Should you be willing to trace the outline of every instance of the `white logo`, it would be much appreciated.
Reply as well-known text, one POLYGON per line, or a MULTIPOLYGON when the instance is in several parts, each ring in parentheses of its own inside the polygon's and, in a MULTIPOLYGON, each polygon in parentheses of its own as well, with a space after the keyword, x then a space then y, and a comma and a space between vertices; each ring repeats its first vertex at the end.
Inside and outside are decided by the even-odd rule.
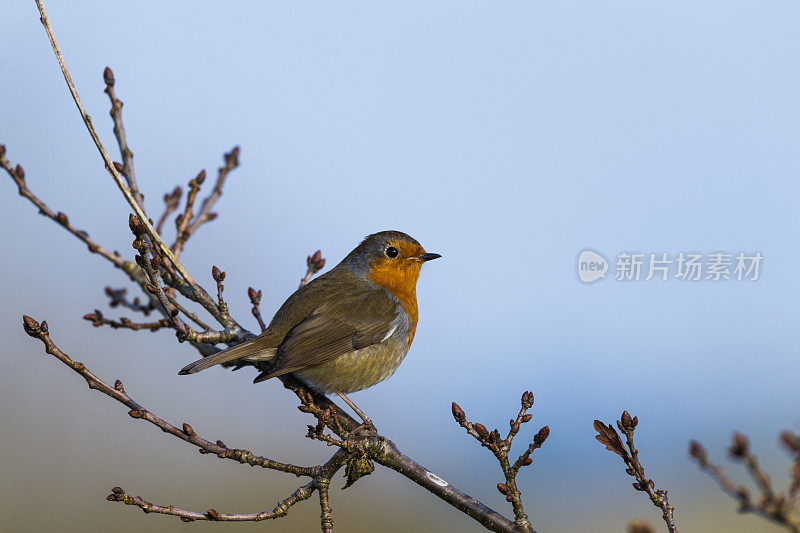
POLYGON ((591 250, 583 250, 578 257, 578 275, 581 281, 585 283, 590 283, 600 279, 604 278, 608 268, 608 262, 603 256, 591 250))

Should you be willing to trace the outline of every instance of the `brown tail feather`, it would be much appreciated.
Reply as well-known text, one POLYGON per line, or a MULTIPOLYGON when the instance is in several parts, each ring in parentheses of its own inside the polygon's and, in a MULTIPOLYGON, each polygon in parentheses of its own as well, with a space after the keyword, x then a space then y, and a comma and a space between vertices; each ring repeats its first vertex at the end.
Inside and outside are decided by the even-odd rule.
POLYGON ((257 339, 224 350, 198 360, 186 366, 179 371, 179 375, 186 375, 196 373, 218 364, 257 355, 261 357, 252 357, 252 359, 268 359, 275 353, 269 353, 270 351, 274 352, 274 350, 265 350, 257 341, 261 339, 257 339))

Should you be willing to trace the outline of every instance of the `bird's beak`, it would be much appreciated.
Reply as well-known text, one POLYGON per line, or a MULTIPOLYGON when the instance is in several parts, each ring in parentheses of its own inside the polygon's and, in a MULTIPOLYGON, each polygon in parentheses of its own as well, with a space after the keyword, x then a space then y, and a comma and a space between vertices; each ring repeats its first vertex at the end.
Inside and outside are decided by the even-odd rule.
POLYGON ((442 257, 440 254, 434 253, 425 253, 417 257, 421 262, 425 262, 436 259, 442 257))

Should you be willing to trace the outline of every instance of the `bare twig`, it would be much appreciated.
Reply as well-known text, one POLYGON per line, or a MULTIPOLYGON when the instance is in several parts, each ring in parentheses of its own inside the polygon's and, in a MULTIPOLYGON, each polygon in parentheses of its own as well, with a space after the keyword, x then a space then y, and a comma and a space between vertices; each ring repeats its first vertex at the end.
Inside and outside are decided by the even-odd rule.
POLYGON ((53 30, 43 6, 42 0, 35 0, 40 14, 40 19, 45 29, 68 87, 86 127, 104 162, 106 168, 134 212, 144 226, 146 232, 160 251, 174 266, 186 282, 199 292, 201 290, 183 266, 177 260, 151 224, 143 210, 111 160, 94 128, 90 117, 85 110, 69 73, 55 38, 53 30))
POLYGON ((262 295, 261 289, 257 291, 250 286, 248 289, 248 296, 252 304, 252 308, 251 312, 258 322, 261 332, 265 331, 267 327, 261 315, 260 308, 260 303, 262 295))
POLYGON ((90 252, 98 254, 109 261, 116 267, 131 275, 131 269, 135 267, 129 262, 124 261, 119 254, 110 252, 101 246, 97 242, 90 238, 87 232, 76 228, 71 224, 67 215, 60 211, 56 213, 34 194, 29 189, 25 180, 25 173, 21 165, 12 166, 5 156, 6 149, 5 145, 0 145, 0 165, 9 175, 17 185, 19 194, 28 200, 38 208, 39 213, 53 220, 87 245, 90 252))
POLYGON ((193 216, 193 208, 196 197, 206 177, 206 173, 203 168, 196 176, 188 182, 188 190, 184 212, 176 218, 176 241, 171 247, 176 258, 180 256, 184 245, 186 241, 190 236, 188 228, 193 216))
POLYGON ((662 516, 670 533, 677 533, 677 527, 674 520, 674 507, 668 503, 667 490, 655 490, 654 482, 646 477, 644 469, 638 458, 638 450, 634 447, 633 434, 638 422, 638 417, 631 417, 628 412, 624 411, 617 425, 626 437, 627 450, 623 444, 618 434, 612 425, 606 425, 598 420, 594 420, 594 427, 598 434, 595 438, 608 449, 621 457, 626 466, 626 473, 637 480, 633 484, 634 490, 646 492, 653 505, 662 510, 662 516))
POLYGON ((228 314, 228 308, 227 303, 224 302, 223 296, 224 286, 222 282, 224 281, 226 274, 225 272, 220 270, 215 264, 212 268, 212 276, 215 281, 217 286, 218 302, 218 306, 221 313, 228 314))
POLYGON ((797 507, 797 488, 800 483, 800 436, 796 436, 786 430, 781 435, 781 440, 794 457, 791 472, 791 481, 787 492, 776 494, 772 487, 767 474, 759 468, 757 458, 750 449, 749 440, 741 433, 734 433, 731 446, 728 451, 732 459, 744 462, 750 475, 758 486, 762 494, 758 501, 753 498, 747 488, 741 485, 735 485, 727 476, 721 467, 710 462, 705 448, 698 441, 690 441, 689 454, 703 470, 716 480, 721 489, 739 502, 739 513, 753 513, 782 526, 793 532, 800 532, 800 514, 797 507))
POLYGON ((26 334, 39 340, 44 344, 46 353, 55 357, 85 379, 90 389, 97 390, 130 408, 129 415, 133 418, 145 420, 158 427, 163 431, 200 448, 202 452, 216 455, 221 458, 231 459, 240 463, 298 475, 313 476, 313 467, 302 467, 280 462, 254 455, 250 451, 229 448, 220 441, 213 443, 199 436, 189 424, 184 423, 182 428, 175 427, 144 408, 127 394, 121 382, 118 379, 113 387, 104 382, 85 367, 82 363, 74 361, 50 339, 48 323, 44 321, 40 324, 30 316, 23 316, 23 324, 26 334))
POLYGON ((182 194, 182 190, 180 186, 176 186, 176 188, 170 193, 165 194, 164 197, 165 208, 156 226, 156 230, 160 235, 163 229, 163 225, 171 213, 175 211, 178 208, 182 194))
POLYGON ((138 297, 136 297, 130 301, 126 298, 127 294, 127 289, 123 288, 115 289, 111 287, 105 287, 105 293, 110 299, 109 304, 110 308, 123 307, 137 312, 141 312, 144 316, 148 316, 156 307, 149 300, 147 305, 143 305, 138 297))
POLYGON ((521 497, 521 493, 516 482, 516 476, 522 467, 532 464, 531 453, 542 445, 549 435, 549 427, 545 426, 540 429, 526 450, 512 465, 509 459, 509 452, 514 438, 520 430, 521 424, 529 422, 533 416, 526 413, 533 405, 534 397, 530 391, 525 391, 521 398, 521 408, 515 419, 510 419, 510 428, 506 438, 501 438, 499 431, 495 429, 489 432, 483 424, 468 421, 464 412, 458 404, 452 402, 452 413, 455 420, 472 436, 483 446, 489 449, 495 456, 499 462, 505 478, 505 482, 497 484, 497 488, 512 505, 515 515, 515 523, 518 531, 532 531, 532 525, 524 509, 521 497))
POLYGON ((145 323, 140 323, 134 322, 123 316, 117 321, 105 318, 99 310, 94 310, 94 312, 83 316, 84 319, 91 322, 94 327, 99 327, 104 325, 108 325, 113 329, 121 329, 142 330, 146 329, 154 332, 160 329, 172 327, 170 321, 166 319, 161 319, 157 321, 145 323))
POLYGON ((117 139, 123 161, 123 165, 117 169, 125 178, 132 194, 139 206, 144 210, 143 197, 139 191, 135 176, 133 165, 133 154, 128 146, 124 127, 122 119, 122 112, 123 102, 116 98, 114 89, 115 79, 112 71, 108 66, 103 71, 103 76, 106 87, 104 91, 109 97, 111 105, 110 114, 113 120, 114 126, 113 130, 117 139))
POLYGON ((313 480, 299 488, 287 498, 279 502, 272 510, 249 514, 228 514, 220 513, 214 509, 210 509, 204 513, 189 511, 170 506, 162 506, 151 503, 138 496, 133 497, 126 494, 124 490, 119 487, 114 487, 106 499, 109 501, 118 502, 139 507, 146 513, 156 513, 179 517, 183 522, 204 521, 249 521, 256 522, 264 520, 280 518, 286 516, 290 507, 299 502, 310 498, 314 492, 315 486, 313 480))
POLYGON ((218 216, 210 211, 221 195, 223 186, 226 178, 230 172, 239 166, 239 157, 240 149, 237 145, 229 152, 224 155, 224 165, 218 169, 218 176, 213 189, 209 196, 203 202, 200 210, 196 217, 192 220, 187 232, 186 239, 196 232, 199 227, 204 223, 214 220, 218 216))

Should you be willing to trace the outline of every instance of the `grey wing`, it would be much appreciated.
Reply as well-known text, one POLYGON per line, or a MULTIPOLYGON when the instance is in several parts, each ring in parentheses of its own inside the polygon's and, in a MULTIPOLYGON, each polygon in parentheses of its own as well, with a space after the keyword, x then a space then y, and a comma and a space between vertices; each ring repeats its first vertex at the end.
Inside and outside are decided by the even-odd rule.
POLYGON ((352 302, 352 306, 339 306, 334 310, 322 308, 316 310, 290 330, 278 348, 274 366, 260 374, 254 381, 256 383, 297 370, 329 361, 349 352, 382 342, 391 334, 396 325, 397 313, 397 305, 387 297, 386 305, 380 305, 380 310, 375 309, 375 301, 367 308, 359 306, 357 301, 352 302))

